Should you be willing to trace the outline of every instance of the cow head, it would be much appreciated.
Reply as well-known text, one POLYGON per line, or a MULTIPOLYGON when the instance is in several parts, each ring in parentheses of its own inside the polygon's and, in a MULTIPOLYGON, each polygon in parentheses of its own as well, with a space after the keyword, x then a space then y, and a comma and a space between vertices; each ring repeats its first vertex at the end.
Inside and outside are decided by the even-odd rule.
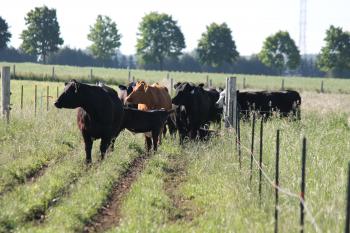
POLYGON ((224 90, 220 92, 219 98, 216 103, 216 107, 221 108, 223 108, 225 104, 225 100, 226 90, 224 90))
POLYGON ((141 81, 137 82, 131 93, 126 97, 125 102, 127 102, 135 104, 144 103, 145 97, 146 97, 146 93, 148 86, 145 82, 146 81, 141 81))
POLYGON ((128 86, 121 85, 117 86, 119 87, 119 97, 123 103, 124 104, 126 103, 126 99, 128 95, 130 95, 133 90, 133 88, 134 88, 136 84, 134 82, 130 82, 128 86))
POLYGON ((195 85, 185 82, 183 83, 181 83, 176 89, 176 94, 174 98, 172 99, 172 103, 176 105, 185 105, 188 100, 190 99, 191 95, 194 95, 195 93, 195 85))
POLYGON ((80 90, 81 83, 80 83, 75 80, 72 80, 66 83, 65 82, 65 87, 63 92, 58 98, 54 104, 57 108, 66 108, 73 109, 79 107, 80 107, 81 103, 80 90))

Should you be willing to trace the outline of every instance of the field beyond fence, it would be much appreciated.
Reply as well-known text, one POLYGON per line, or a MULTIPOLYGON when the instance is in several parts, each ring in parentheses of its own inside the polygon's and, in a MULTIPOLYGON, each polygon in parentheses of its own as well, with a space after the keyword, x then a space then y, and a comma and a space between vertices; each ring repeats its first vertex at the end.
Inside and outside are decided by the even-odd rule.
POLYGON ((34 80, 41 81, 66 81, 72 79, 76 79, 85 82, 95 83, 97 81, 103 81, 107 83, 116 85, 121 84, 126 84, 130 80, 144 80, 151 83, 156 82, 161 82, 169 78, 173 78, 174 82, 181 81, 191 81, 197 83, 205 83, 211 81, 213 86, 218 87, 224 87, 226 82, 226 77, 234 76, 238 78, 237 81, 238 89, 263 89, 268 90, 291 89, 303 91, 312 91, 330 93, 350 93, 350 80, 345 79, 290 77, 249 75, 237 74, 213 73, 201 73, 179 72, 157 71, 134 70, 94 67, 80 67, 56 65, 44 65, 32 63, 9 63, 1 62, 0 66, 10 66, 12 77, 16 79, 34 80))

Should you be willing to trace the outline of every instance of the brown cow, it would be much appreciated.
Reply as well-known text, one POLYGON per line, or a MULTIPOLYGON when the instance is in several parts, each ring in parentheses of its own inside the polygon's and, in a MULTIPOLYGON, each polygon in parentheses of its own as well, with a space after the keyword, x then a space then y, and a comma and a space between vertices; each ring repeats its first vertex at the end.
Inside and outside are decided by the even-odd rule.
MULTIPOLYGON (((138 81, 132 91, 125 100, 126 102, 134 104, 138 104, 138 109, 144 111, 160 109, 164 109, 168 111, 172 110, 172 101, 167 88, 157 83, 151 85, 147 85, 144 81, 138 81)), ((151 138, 146 135, 146 144, 149 145, 151 138)), ((174 118, 173 120, 169 119, 174 117, 172 113, 167 122, 174 122, 174 118)), ((152 143, 157 143, 156 141, 152 143)))

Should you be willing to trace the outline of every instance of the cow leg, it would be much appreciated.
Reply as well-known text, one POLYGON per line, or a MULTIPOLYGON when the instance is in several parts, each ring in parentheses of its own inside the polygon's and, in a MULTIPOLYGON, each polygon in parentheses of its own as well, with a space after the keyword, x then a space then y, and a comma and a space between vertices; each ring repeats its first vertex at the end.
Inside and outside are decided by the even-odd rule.
POLYGON ((148 153, 151 149, 152 145, 152 141, 151 137, 149 137, 145 136, 145 142, 147 151, 148 153))
POLYGON ((157 151, 157 147, 158 143, 157 143, 161 133, 160 131, 152 131, 153 147, 154 151, 157 151))
POLYGON ((93 142, 90 136, 83 134, 84 143, 85 145, 86 161, 87 164, 90 164, 92 160, 91 155, 91 153, 93 142))
POLYGON ((103 161, 106 152, 111 142, 111 139, 109 138, 102 138, 101 141, 100 146, 101 158, 103 161))

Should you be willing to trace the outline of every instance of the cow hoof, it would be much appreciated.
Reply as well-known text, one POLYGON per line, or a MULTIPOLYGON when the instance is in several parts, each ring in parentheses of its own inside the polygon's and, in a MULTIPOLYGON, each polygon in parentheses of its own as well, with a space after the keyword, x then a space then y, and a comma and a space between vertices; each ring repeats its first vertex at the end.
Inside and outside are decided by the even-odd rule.
POLYGON ((90 165, 92 162, 92 160, 90 159, 86 159, 85 163, 88 165, 90 165))

